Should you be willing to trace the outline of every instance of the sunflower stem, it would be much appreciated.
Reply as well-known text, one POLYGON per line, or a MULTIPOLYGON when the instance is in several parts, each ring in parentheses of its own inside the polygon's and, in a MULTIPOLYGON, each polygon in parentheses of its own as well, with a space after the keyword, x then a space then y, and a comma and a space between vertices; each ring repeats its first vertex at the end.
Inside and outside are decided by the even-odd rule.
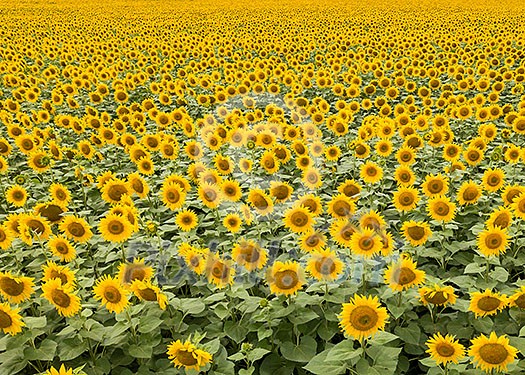
POLYGON ((444 367, 444 375, 448 375, 449 371, 448 370, 448 364, 445 364, 444 367))
POLYGON ((121 246, 122 260, 125 264, 126 260, 124 245, 124 242, 122 242, 120 248, 121 246))
POLYGON ((400 307, 402 302, 402 293, 404 292, 400 291, 398 294, 397 308, 398 307, 400 307))
POLYGON ((490 264, 489 259, 490 258, 486 257, 486 266, 484 278, 486 283, 487 282, 488 283, 489 278, 490 264))
POLYGON ((138 344, 136 332, 135 328, 133 325, 131 316, 129 310, 130 312, 130 308, 126 308, 125 311, 126 316, 129 323, 130 329, 132 334, 133 340, 135 344, 138 344))

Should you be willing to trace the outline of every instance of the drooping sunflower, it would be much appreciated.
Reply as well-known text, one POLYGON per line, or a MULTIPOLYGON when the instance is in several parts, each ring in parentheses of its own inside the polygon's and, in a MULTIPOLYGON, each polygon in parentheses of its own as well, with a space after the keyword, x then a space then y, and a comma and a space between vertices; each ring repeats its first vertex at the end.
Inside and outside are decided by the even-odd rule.
POLYGON ((205 269, 205 275, 209 283, 215 284, 218 288, 223 288, 229 285, 233 284, 235 273, 235 268, 233 268, 232 262, 228 260, 221 258, 218 254, 214 254, 207 257, 207 261, 205 269))
POLYGON ((133 227, 127 219, 120 215, 110 213, 105 217, 100 220, 99 226, 99 230, 104 240, 119 243, 124 242, 130 238, 133 233, 133 227))
POLYGON ((482 191, 480 186, 471 180, 463 182, 458 191, 456 200, 462 205, 474 204, 478 201, 482 194, 482 191))
POLYGON ((260 269, 267 263, 268 255, 267 251, 259 246, 260 245, 251 240, 245 240, 243 239, 234 245, 232 252, 232 257, 236 263, 244 267, 249 271, 260 269))
POLYGON ((192 369, 199 371, 209 363, 212 361, 212 355, 204 350, 199 349, 189 341, 182 343, 180 339, 169 344, 167 353, 169 358, 173 363, 175 367, 179 368, 183 367, 187 370, 192 369))
POLYGON ((417 205, 420 199, 417 189, 410 187, 401 187, 396 191, 394 192, 393 197, 393 203, 397 210, 402 211, 410 211, 414 209, 417 205))
POLYGON ((429 224, 425 222, 418 222, 411 220, 403 223, 401 230, 405 238, 409 241, 412 246, 417 246, 425 244, 430 236, 432 235, 429 224))
POLYGON ((75 287, 76 281, 74 272, 66 266, 61 266, 52 261, 48 261, 45 265, 42 266, 43 274, 42 281, 45 282, 55 279, 59 279, 63 287, 75 287))
POLYGON ((264 216, 270 214, 274 209, 274 205, 272 200, 270 196, 260 189, 251 189, 248 195, 248 202, 259 214, 264 216))
POLYGON ((16 207, 23 207, 25 204, 28 198, 27 190, 22 186, 18 185, 15 184, 7 189, 5 193, 6 201, 16 207))
POLYGON ((469 310, 475 313, 476 318, 497 314, 500 311, 507 307, 509 300, 507 296, 499 293, 495 293, 488 289, 483 292, 484 293, 477 292, 471 293, 471 299, 470 303, 469 310))
POLYGON ((142 198, 146 198, 148 194, 150 189, 148 184, 140 174, 135 172, 136 173, 132 173, 127 176, 127 181, 131 190, 139 197, 142 198))
POLYGON ((371 258, 376 254, 380 252, 383 246, 380 236, 379 237, 374 229, 366 228, 362 228, 354 233, 353 233, 350 244, 350 248, 353 254, 362 256, 367 258, 371 258))
POLYGON ((382 307, 377 296, 365 296, 354 294, 349 303, 344 303, 341 312, 338 317, 340 321, 339 325, 346 335, 358 340, 363 340, 376 334, 379 330, 383 330, 388 320, 388 314, 386 308, 382 307))
POLYGON ((429 197, 433 197, 441 195, 445 195, 448 191, 449 187, 448 186, 448 179, 442 175, 438 174, 439 175, 427 175, 422 185, 423 193, 429 197))
POLYGON ((75 242, 82 243, 89 241, 93 234, 88 223, 82 218, 71 215, 72 216, 66 216, 60 224, 59 229, 63 232, 66 237, 75 241, 75 242))
POLYGON ((505 174, 503 170, 499 169, 489 169, 484 172, 482 182, 484 189, 490 192, 495 192, 499 190, 503 186, 505 182, 505 174))
POLYGON ((290 261, 283 262, 279 261, 275 261, 272 267, 267 271, 267 279, 271 292, 277 294, 291 295, 294 294, 301 289, 305 282, 303 271, 298 262, 290 261))
POLYGON ((498 337, 495 332, 491 332, 488 338, 483 334, 471 340, 472 344, 467 354, 472 357, 477 368, 481 368, 484 372, 491 373, 495 370, 498 371, 507 371, 507 365, 513 362, 517 355, 518 351, 517 349, 509 344, 509 339, 504 335, 498 337))
POLYGON ((400 262, 391 264, 386 271, 384 278, 386 282, 393 291, 402 291, 421 284, 425 281, 425 272, 421 270, 416 270, 417 263, 411 260, 408 256, 404 256, 400 262))
POLYGON ((291 196, 293 192, 293 189, 287 182, 273 181, 270 184, 270 195, 274 198, 276 203, 282 203, 287 201, 291 196))
POLYGON ((126 287, 130 285, 133 281, 138 280, 143 281, 147 281, 151 279, 153 275, 153 268, 145 264, 145 261, 141 258, 134 258, 133 262, 126 262, 120 264, 118 270, 117 279, 119 283, 126 287))
POLYGON ((304 233, 313 230, 313 226, 315 222, 315 220, 309 210, 303 206, 296 206, 289 209, 285 212, 284 219, 284 224, 287 228, 296 233, 304 233))
POLYGON ((45 203, 40 203, 34 206, 34 214, 40 216, 46 219, 52 224, 59 223, 62 219, 62 215, 67 209, 63 206, 54 202, 49 202, 45 203))
POLYGON ((131 284, 130 289, 138 299, 139 298, 140 300, 157 302, 162 310, 166 309, 168 299, 166 295, 162 292, 160 288, 149 281, 134 280, 131 284))
POLYGON ((279 160, 274 154, 272 150, 266 150, 262 156, 261 155, 260 163, 261 167, 269 174, 273 174, 277 172, 279 170, 280 164, 279 160))
POLYGON ((202 183, 199 186, 198 191, 199 197, 205 206, 212 209, 217 208, 220 204, 222 200, 222 193, 219 187, 216 184, 202 183))
POLYGON ((185 209, 177 213, 175 218, 175 222, 178 227, 183 231, 187 232, 190 231, 195 228, 198 224, 198 217, 193 211, 189 209, 185 209))
POLYGON ((42 285, 42 296, 47 299, 50 303, 54 305, 60 315, 66 317, 70 317, 75 315, 81 310, 80 298, 74 293, 71 285, 63 285, 61 278, 54 278, 49 280, 42 285))
POLYGON ((383 177, 383 170, 380 166, 375 163, 371 161, 368 161, 360 167, 360 176, 362 180, 366 183, 373 184, 378 183, 383 177))
POLYGON ((0 328, 5 334, 9 334, 13 336, 21 332, 22 328, 26 324, 22 321, 22 317, 19 313, 20 309, 16 308, 12 308, 9 303, 0 303, 0 328))
POLYGON ((484 256, 497 256, 500 254, 505 253, 508 242, 508 236, 505 230, 498 227, 489 227, 489 228, 479 233, 477 242, 478 248, 484 256))
POLYGON ((427 206, 427 210, 432 218, 437 221, 449 222, 454 218, 455 214, 456 206, 448 197, 444 196, 438 196, 429 199, 427 206))
POLYGON ((387 231, 380 231, 378 234, 380 238, 382 245, 380 252, 382 256, 387 256, 391 255, 394 249, 394 239, 393 234, 387 231))
POLYGON ((129 306, 128 291, 122 287, 118 280, 108 275, 104 275, 96 281, 95 287, 93 289, 94 295, 96 300, 100 300, 102 304, 106 307, 109 312, 119 313, 129 306))
POLYGON ((456 363, 465 356, 465 347, 456 340, 454 336, 447 334, 444 338, 439 332, 428 339, 426 343, 428 350, 425 352, 429 353, 431 358, 439 365, 446 364, 450 362, 458 364, 456 363))
POLYGON ((27 244, 32 245, 34 239, 43 240, 47 240, 52 233, 51 228, 49 222, 45 218, 35 215, 30 215, 24 214, 20 217, 18 230, 20 231, 19 238, 27 244))
POLYGON ((455 304, 457 296, 455 295, 454 290, 451 286, 447 286, 443 287, 439 285, 435 284, 431 287, 425 286, 419 289, 419 293, 421 302, 425 305, 429 304, 441 306, 445 306, 448 304, 455 304))
POLYGON ((331 249, 320 249, 312 252, 307 264, 306 271, 319 281, 332 281, 338 278, 343 269, 343 263, 331 249))

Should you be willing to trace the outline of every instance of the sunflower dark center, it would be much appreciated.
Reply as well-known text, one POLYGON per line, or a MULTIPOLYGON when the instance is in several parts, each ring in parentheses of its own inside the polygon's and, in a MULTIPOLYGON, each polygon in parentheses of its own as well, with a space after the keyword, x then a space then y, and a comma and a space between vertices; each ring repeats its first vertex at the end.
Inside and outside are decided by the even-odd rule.
POLYGON ((23 293, 24 289, 24 285, 22 282, 18 282, 8 277, 4 277, 0 279, 0 289, 5 293, 10 296, 16 297, 23 293))
POLYGON ((454 347, 451 345, 447 343, 441 343, 436 346, 436 351, 440 356, 444 357, 448 357, 452 356, 455 352, 454 347))
POLYGON ((4 329, 9 327, 11 326, 13 322, 9 314, 1 310, 0 311, 0 329, 4 329))
POLYGON ((498 298, 490 296, 484 296, 478 301, 477 306, 480 310, 487 312, 490 312, 495 310, 500 306, 501 302, 498 298))
POLYGON ((71 300, 70 296, 66 293, 60 290, 56 289, 52 291, 51 296, 52 299, 55 304, 63 308, 66 308, 70 306, 71 300))
POLYGON ((394 281, 401 285, 404 285, 409 284, 415 280, 416 278, 416 274, 410 268, 404 267, 400 267, 394 271, 393 276, 394 281))
POLYGON ((286 270, 278 272, 275 275, 275 284, 278 288, 283 290, 292 289, 298 284, 299 280, 298 274, 295 271, 291 270, 286 270))
POLYGON ((508 352, 506 348, 502 344, 496 343, 489 343, 482 346, 479 350, 479 355, 483 361, 493 365, 497 365, 504 362, 508 357, 508 352))
POLYGON ((176 355, 177 360, 185 366, 191 366, 196 365, 198 361, 197 360, 193 355, 191 352, 184 350, 180 350, 179 349, 176 355))
POLYGON ((351 311, 349 320, 354 329, 361 331, 367 331, 373 328, 377 323, 379 319, 377 312, 372 308, 368 306, 359 306, 351 311))
POLYGON ((104 294, 105 299, 111 303, 118 303, 122 300, 122 296, 120 292, 116 287, 112 286, 107 286, 109 287, 106 287, 103 294, 104 294))

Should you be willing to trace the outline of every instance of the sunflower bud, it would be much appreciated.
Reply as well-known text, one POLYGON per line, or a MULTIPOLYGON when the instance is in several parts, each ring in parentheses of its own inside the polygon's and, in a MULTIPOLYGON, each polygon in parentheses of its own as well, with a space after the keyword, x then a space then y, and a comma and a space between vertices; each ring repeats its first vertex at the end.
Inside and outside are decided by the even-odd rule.
POLYGON ((253 149, 255 147, 255 143, 252 141, 248 141, 247 144, 247 148, 249 149, 253 149))
POLYGON ((17 175, 19 176, 15 177, 15 183, 19 185, 23 185, 27 180, 26 176, 24 175, 17 175))
POLYGON ((259 303, 259 304, 261 307, 265 307, 268 306, 268 300, 266 299, 262 299, 259 303))
POLYGON ((251 343, 242 343, 241 347, 241 351, 243 352, 247 352, 251 350, 252 350, 253 346, 251 343))

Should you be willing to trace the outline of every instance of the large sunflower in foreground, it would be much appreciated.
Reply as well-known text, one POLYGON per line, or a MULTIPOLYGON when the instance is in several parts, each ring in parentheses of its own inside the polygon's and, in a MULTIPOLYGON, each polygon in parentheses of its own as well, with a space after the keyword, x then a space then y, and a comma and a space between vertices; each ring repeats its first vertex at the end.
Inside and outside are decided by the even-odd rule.
POLYGON ((93 290, 96 299, 101 300, 101 304, 105 305, 108 311, 118 313, 122 312, 129 304, 128 293, 120 284, 117 279, 107 275, 105 275, 98 279, 93 290))
POLYGON ((509 297, 509 305, 511 306, 515 306, 521 309, 525 309, 525 286, 521 286, 521 288, 517 290, 514 294, 509 297))
POLYGON ((432 336, 426 343, 428 349, 426 352, 430 354, 430 356, 438 365, 445 364, 452 362, 457 364, 460 359, 464 357, 465 353, 465 349, 463 345, 458 342, 453 336, 447 334, 444 338, 439 332, 432 336))
POLYGON ((344 303, 342 311, 339 315, 339 325, 346 334, 358 340, 362 340, 367 338, 376 334, 378 330, 383 330, 388 319, 388 314, 386 308, 381 307, 377 296, 365 296, 354 294, 349 303, 344 303))
POLYGON ((491 332, 489 337, 482 334, 478 337, 471 340, 472 345, 469 349, 468 355, 473 357, 473 360, 477 367, 488 373, 493 373, 493 370, 500 371, 507 371, 507 365, 513 362, 519 350, 509 344, 509 339, 503 335, 498 337, 495 332, 491 332))
POLYGON ((169 344, 167 353, 169 358, 177 368, 184 367, 185 370, 192 369, 199 371, 203 367, 207 365, 212 359, 212 355, 204 350, 199 349, 189 341, 182 343, 180 339, 169 344))
POLYGON ((7 303, 0 303, 0 329, 6 334, 15 335, 22 331, 22 327, 25 326, 19 313, 20 310, 17 308, 13 308, 7 303))

